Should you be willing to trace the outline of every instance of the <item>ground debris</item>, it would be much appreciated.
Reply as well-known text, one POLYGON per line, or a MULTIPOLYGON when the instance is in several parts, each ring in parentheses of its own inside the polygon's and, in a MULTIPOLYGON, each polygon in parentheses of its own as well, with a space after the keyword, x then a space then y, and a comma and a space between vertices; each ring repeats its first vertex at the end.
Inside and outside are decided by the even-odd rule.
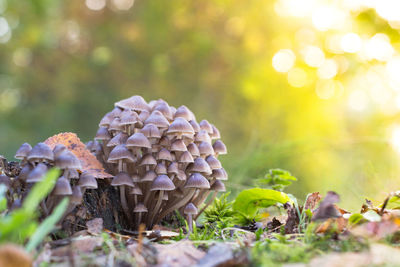
POLYGON ((210 248, 205 256, 201 258, 195 266, 198 267, 219 267, 240 266, 247 266, 249 263, 248 255, 244 249, 236 249, 230 245, 223 243, 217 243, 210 248))

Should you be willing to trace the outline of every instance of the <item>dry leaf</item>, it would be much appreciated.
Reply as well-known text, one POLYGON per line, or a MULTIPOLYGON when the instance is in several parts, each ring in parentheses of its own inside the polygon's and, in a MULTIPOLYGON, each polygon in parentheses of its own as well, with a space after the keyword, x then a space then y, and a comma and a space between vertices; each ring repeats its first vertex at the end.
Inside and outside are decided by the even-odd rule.
POLYGON ((205 256, 205 252, 202 251, 196 248, 191 241, 186 240, 175 243, 166 245, 159 244, 155 244, 155 248, 156 248, 158 252, 157 257, 158 265, 163 266, 177 267, 184 266, 192 266, 198 262, 198 261, 205 256))
POLYGON ((90 151, 86 148, 85 144, 83 144, 75 133, 70 133, 61 133, 53 136, 49 138, 44 142, 48 145, 53 149, 57 144, 63 144, 81 161, 82 165, 82 172, 86 171, 92 175, 97 178, 110 178, 113 176, 106 172, 102 165, 90 151))
POLYGON ((101 218, 96 218, 87 222, 86 221, 87 230, 90 234, 95 235, 97 235, 101 233, 103 229, 103 219, 101 218))
POLYGON ((314 210, 321 199, 322 197, 319 192, 315 192, 307 195, 304 207, 305 210, 310 209, 312 211, 314 210))

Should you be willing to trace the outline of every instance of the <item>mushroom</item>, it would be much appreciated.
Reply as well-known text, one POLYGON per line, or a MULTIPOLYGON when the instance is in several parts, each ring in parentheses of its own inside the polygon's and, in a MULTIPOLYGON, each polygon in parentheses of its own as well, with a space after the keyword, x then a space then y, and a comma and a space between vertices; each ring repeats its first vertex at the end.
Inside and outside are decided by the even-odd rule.
MULTIPOLYGON (((210 190, 215 191, 209 200, 200 211, 199 214, 200 215, 215 199, 218 192, 224 192, 226 191, 225 186, 221 181, 217 180, 211 185, 210 190)), ((199 217, 197 216, 196 215, 195 220, 199 217)), ((207 194, 205 198, 207 198, 208 194, 207 194)), ((210 192, 209 190, 208 192, 210 192)))
POLYGON ((39 143, 31 149, 27 157, 27 160, 34 165, 39 162, 50 162, 54 161, 54 156, 53 152, 49 146, 47 144, 43 143, 39 143))
POLYGON ((32 149, 31 145, 27 143, 23 143, 17 151, 14 157, 17 159, 21 160, 23 165, 26 162, 27 158, 27 157, 29 153, 32 149))
POLYGON ((128 219, 131 219, 131 215, 130 215, 126 199, 125 192, 125 186, 134 187, 134 184, 131 178, 128 173, 124 172, 119 172, 113 179, 111 183, 112 186, 117 186, 119 187, 120 195, 120 199, 123 210, 126 215, 128 219))
POLYGON ((141 222, 142 214, 143 213, 147 213, 148 211, 148 210, 143 203, 138 203, 135 207, 133 212, 136 213, 138 213, 137 220, 137 226, 139 226, 141 222))
POLYGON ((224 143, 220 140, 216 140, 213 145, 214 153, 215 151, 216 156, 220 155, 227 154, 227 149, 224 143))
POLYGON ((164 194, 164 191, 170 191, 175 189, 175 185, 174 184, 167 175, 163 174, 158 176, 157 177, 153 182, 151 186, 150 191, 159 191, 158 199, 155 206, 153 210, 150 214, 148 222, 148 225, 152 225, 153 220, 156 214, 158 214, 159 209, 160 209, 164 194))
POLYGON ((189 227, 189 229, 188 234, 192 233, 193 229, 193 221, 192 216, 198 214, 198 211, 196 207, 193 203, 189 203, 185 206, 184 210, 184 214, 187 215, 187 220, 189 227))

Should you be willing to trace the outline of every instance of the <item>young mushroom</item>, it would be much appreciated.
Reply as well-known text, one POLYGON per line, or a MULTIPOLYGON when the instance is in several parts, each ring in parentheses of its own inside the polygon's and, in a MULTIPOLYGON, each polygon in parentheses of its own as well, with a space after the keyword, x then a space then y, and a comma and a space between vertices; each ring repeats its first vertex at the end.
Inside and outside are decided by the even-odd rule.
POLYGON ((188 234, 192 233, 193 231, 193 221, 192 217, 198 213, 198 211, 196 207, 193 203, 189 203, 185 206, 184 210, 184 214, 187 215, 187 220, 189 228, 188 234))

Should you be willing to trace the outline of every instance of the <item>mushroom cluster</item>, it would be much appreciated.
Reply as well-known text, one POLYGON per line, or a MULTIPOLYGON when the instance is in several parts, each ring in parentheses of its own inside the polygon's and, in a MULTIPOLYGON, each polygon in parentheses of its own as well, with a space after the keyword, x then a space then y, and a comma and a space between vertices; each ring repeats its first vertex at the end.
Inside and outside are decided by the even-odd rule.
POLYGON ((196 218, 204 209, 199 212, 197 208, 206 200, 210 193, 214 192, 207 204, 211 203, 217 192, 226 190, 222 181, 229 179, 217 156, 228 153, 226 147, 220 139, 220 134, 217 128, 206 120, 202 120, 198 123, 193 113, 185 106, 174 108, 162 99, 147 102, 140 96, 133 96, 115 103, 115 108, 104 116, 101 120, 94 141, 90 141, 87 146, 103 164, 108 172, 115 176, 110 184, 116 188, 119 192, 121 206, 127 219, 131 222, 134 228, 143 223, 149 228, 177 209, 188 217, 191 225, 192 218, 196 218))
POLYGON ((21 160, 21 171, 17 177, 11 178, 4 175, 0 175, 0 183, 5 184, 8 189, 7 195, 9 209, 11 209, 19 207, 29 192, 33 185, 43 179, 48 169, 56 167, 62 171, 60 176, 57 180, 54 188, 50 194, 41 203, 41 211, 44 216, 49 215, 63 197, 69 197, 70 201, 65 215, 71 212, 78 205, 82 203, 84 193, 88 189, 97 189, 97 181, 93 176, 85 172, 82 173, 78 172, 82 167, 79 159, 62 144, 58 144, 52 150, 46 143, 39 143, 32 148, 30 144, 24 143, 16 153, 15 158, 21 160))

